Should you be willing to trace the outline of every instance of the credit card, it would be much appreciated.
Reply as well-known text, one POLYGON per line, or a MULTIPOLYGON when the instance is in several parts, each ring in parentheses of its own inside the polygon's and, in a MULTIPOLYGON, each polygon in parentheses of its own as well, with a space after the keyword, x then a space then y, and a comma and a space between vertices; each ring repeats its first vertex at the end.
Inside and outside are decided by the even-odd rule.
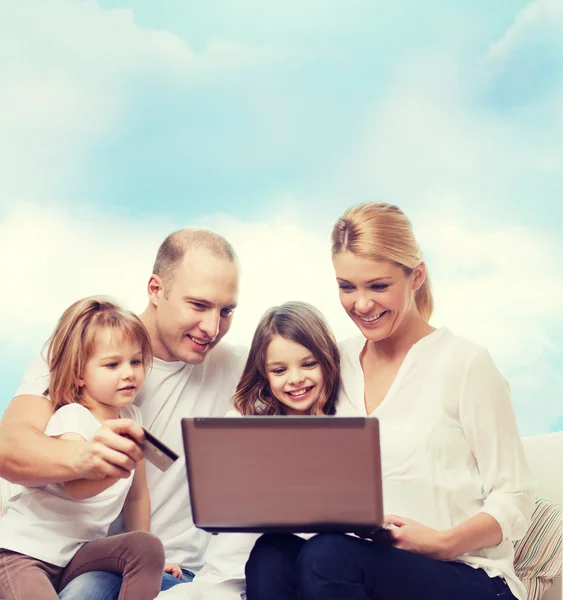
POLYGON ((147 429, 143 428, 145 435, 145 442, 143 449, 145 458, 162 471, 166 471, 179 457, 178 455, 152 434, 147 429))

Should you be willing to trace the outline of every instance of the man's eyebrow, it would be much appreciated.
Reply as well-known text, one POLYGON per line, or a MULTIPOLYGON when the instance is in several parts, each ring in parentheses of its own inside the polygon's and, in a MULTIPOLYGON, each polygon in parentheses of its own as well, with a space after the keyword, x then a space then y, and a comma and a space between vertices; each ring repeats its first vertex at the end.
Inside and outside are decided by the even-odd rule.
POLYGON ((201 298, 193 297, 189 296, 185 296, 183 301, 189 301, 207 305, 211 307, 212 303, 205 299, 201 298))
MULTIPOLYGON (((214 306, 214 303, 206 299, 202 298, 193 297, 189 296, 185 296, 183 301, 188 301, 197 303, 205 305, 210 307, 214 306)), ((221 309, 234 309, 237 307, 237 303, 233 303, 225 306, 222 306, 221 309)))

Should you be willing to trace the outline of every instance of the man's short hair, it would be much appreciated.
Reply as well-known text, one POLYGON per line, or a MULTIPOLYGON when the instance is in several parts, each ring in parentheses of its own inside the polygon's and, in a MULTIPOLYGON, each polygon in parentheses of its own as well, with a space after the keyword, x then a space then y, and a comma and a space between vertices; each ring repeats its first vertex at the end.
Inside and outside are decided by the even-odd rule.
POLYGON ((187 251, 200 248, 205 249, 217 258, 223 258, 235 263, 238 259, 232 245, 220 235, 209 230, 203 229, 186 228, 169 234, 159 248, 153 268, 153 274, 158 275, 163 281, 165 293, 169 291, 176 269, 183 259, 187 251))

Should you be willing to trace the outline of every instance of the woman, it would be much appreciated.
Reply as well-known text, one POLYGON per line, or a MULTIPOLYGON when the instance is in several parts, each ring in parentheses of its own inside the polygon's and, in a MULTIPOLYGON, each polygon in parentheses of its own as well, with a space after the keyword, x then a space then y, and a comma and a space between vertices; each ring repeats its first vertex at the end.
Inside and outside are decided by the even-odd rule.
POLYGON ((429 280, 408 218, 395 206, 371 203, 349 209, 332 229, 332 257, 342 305, 362 335, 341 345, 342 386, 336 415, 375 416, 380 420, 384 502, 388 526, 386 540, 371 541, 338 534, 322 534, 308 541, 292 536, 262 536, 254 548, 246 567, 248 599, 440 600, 483 600, 495 598, 525 600, 525 590, 514 574, 512 542, 525 534, 533 508, 532 484, 518 433, 507 386, 486 350, 444 329, 435 329, 428 324, 433 304, 429 280))

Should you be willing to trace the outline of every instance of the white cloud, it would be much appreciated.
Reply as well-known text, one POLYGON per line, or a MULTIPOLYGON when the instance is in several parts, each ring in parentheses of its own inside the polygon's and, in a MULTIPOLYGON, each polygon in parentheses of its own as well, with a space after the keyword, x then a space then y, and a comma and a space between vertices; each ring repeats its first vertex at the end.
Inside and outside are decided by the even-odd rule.
MULTIPOLYGON (((42 329, 68 305, 79 297, 96 293, 106 293, 122 299, 135 310, 141 310, 146 300, 145 287, 158 245, 169 232, 183 225, 207 226, 220 232, 232 242, 241 260, 243 274, 240 305, 230 337, 237 342, 248 342, 259 317, 269 306, 288 300, 306 300, 317 306, 326 314, 339 338, 356 332, 340 306, 330 258, 329 231, 321 233, 311 229, 293 212, 294 218, 274 217, 268 222, 248 223, 227 215, 211 215, 184 225, 165 219, 137 219, 118 214, 108 215, 92 211, 71 215, 64 209, 45 209, 29 204, 12 211, 0 225, 0 255, 7 257, 4 277, 13 293, 4 295, 0 302, 0 334, 3 339, 25 342, 35 329, 42 329)), ((549 326, 558 317, 563 299, 563 282, 557 275, 558 258, 563 250, 561 242, 525 228, 508 229, 485 233, 444 225, 419 232, 427 253, 435 258, 428 264, 435 290, 437 308, 433 322, 453 329, 491 347, 502 362, 514 366, 526 366, 542 354, 562 351, 549 326)))
POLYGON ((12 293, 0 297, 0 341, 22 345, 39 344, 46 336, 61 312, 74 300, 90 294, 107 294, 121 300, 129 307, 140 312, 146 304, 145 287, 159 244, 168 233, 184 225, 202 226, 206 224, 222 233, 233 243, 241 260, 243 272, 240 304, 229 339, 237 343, 248 343, 260 315, 270 306, 291 299, 307 300, 325 311, 341 335, 350 331, 350 325, 339 307, 331 269, 328 241, 283 218, 267 223, 248 224, 225 215, 183 224, 165 219, 138 220, 118 214, 102 214, 92 211, 72 215, 65 209, 47 209, 34 205, 24 205, 10 211, 5 220, 0 222, 0 255, 7 258, 3 273, 12 293))
POLYGON ((563 252, 563 242, 553 235, 524 227, 507 227, 485 232, 465 229, 458 225, 449 226, 441 223, 420 232, 421 244, 428 249, 436 264, 436 294, 437 306, 435 321, 447 325, 456 331, 486 345, 503 364, 515 368, 529 367, 541 359, 563 351, 559 332, 553 330, 553 324, 558 322, 563 304, 563 281, 559 257, 563 252))
POLYGON ((516 15, 515 20, 502 37, 490 46, 488 54, 489 59, 496 61, 505 59, 515 50, 536 40, 545 43, 547 37, 550 41, 561 44, 561 35, 563 31, 563 3, 559 0, 534 0, 516 15), (554 34, 552 38, 550 34, 554 34))
MULTIPOLYGON (((190 223, 171 222, 167 217, 142 219, 122 213, 102 214, 93 209, 73 210, 46 208, 52 199, 63 200, 65 185, 80 175, 90 145, 115 129, 140 87, 156 82, 172 86, 190 83, 207 85, 246 68, 261 68, 278 58, 270 48, 218 40, 196 55, 184 41, 171 33, 138 27, 131 11, 105 11, 92 1, 26 0, 0 4, 0 160, 3 168, 0 174, 0 254, 3 258, 4 293, 0 298, 0 345, 26 347, 32 353, 45 340, 60 312, 76 298, 95 293, 109 293, 137 311, 144 307, 146 282, 158 244, 169 231, 190 223)), ((560 401, 563 382, 555 377, 550 361, 561 354, 560 313, 562 302, 561 242, 544 232, 491 221, 485 207, 495 204, 500 181, 510 211, 510 198, 538 202, 518 195, 527 170, 533 174, 536 190, 543 176, 563 175, 563 111, 553 102, 549 132, 503 118, 471 104, 491 71, 467 73, 447 57, 417 55, 412 62, 396 66, 395 77, 362 125, 362 136, 352 148, 342 148, 336 164, 321 163, 316 196, 348 203, 373 198, 398 203, 412 216, 427 257, 436 292, 437 308, 434 321, 489 347, 500 366, 518 374, 512 382, 518 394, 531 394, 522 409, 539 432, 560 401), (542 411, 536 410, 534 393, 542 396, 542 411)), ((243 264, 242 298, 229 339, 248 343, 258 318, 267 307, 291 299, 305 299, 322 309, 339 338, 356 333, 339 305, 330 263, 329 231, 317 232, 328 214, 318 214, 318 222, 306 221, 295 197, 279 196, 273 205, 290 207, 264 222, 248 223, 227 215, 211 215, 197 223, 219 230, 234 243, 243 264)), ((527 39, 524 33, 540 22, 558 24, 560 2, 539 0, 521 13, 514 25, 491 50, 488 58, 506 56, 527 39)), ((294 124, 279 118, 274 106, 257 98, 252 114, 260 114, 271 139, 281 140, 278 129, 290 131, 294 124)), ((277 165, 278 152, 259 149, 277 165)), ((309 152, 306 138, 301 145, 309 152)))
POLYGON ((216 40, 201 52, 195 53, 185 41, 169 32, 139 27, 131 10, 104 10, 94 1, 75 2, 70 0, 22 0, 15 3, 0 3, 0 163, 2 167, 0 178, 0 197, 3 206, 23 201, 61 201, 65 186, 81 173, 91 145, 117 128, 129 106, 143 90, 163 86, 208 85, 231 73, 268 64, 275 56, 266 48, 255 48, 247 44, 216 40))
POLYGON ((121 300, 129 307, 140 311, 144 306, 146 297, 144 291, 159 244, 172 227, 170 223, 153 218, 149 221, 135 220, 124 214, 115 213, 110 216, 87 210, 72 216, 63 208, 52 209, 30 204, 23 204, 10 210, 5 219, 0 222, 0 251, 3 258, 3 275, 7 284, 0 300, 0 342, 27 347, 32 351, 44 341, 63 310, 74 301, 82 297, 95 294, 108 294, 121 300))
MULTIPOLYGON (((47 338, 59 315, 70 303, 83 296, 102 293, 113 296, 135 311, 142 311, 146 302, 145 287, 158 246, 167 233, 182 226, 206 226, 224 234, 233 244, 241 260, 243 272, 240 303, 228 341, 248 345, 260 316, 268 307, 289 300, 306 300, 322 310, 339 340, 358 332, 340 307, 330 259, 329 231, 321 232, 310 228, 295 209, 288 215, 274 216, 267 222, 248 223, 227 215, 211 215, 190 223, 173 223, 165 218, 136 219, 122 214, 101 214, 93 210, 70 213, 63 209, 46 209, 31 204, 12 209, 0 225, 0 255, 5 257, 3 271, 4 293, 0 298, 0 345, 32 356, 47 338)), ((546 431, 559 410, 562 378, 556 378, 549 362, 561 355, 560 337, 551 328, 557 321, 563 295, 562 278, 556 276, 562 243, 525 227, 484 233, 460 226, 437 225, 419 232, 427 254, 438 307, 433 321, 488 347, 504 373, 510 373, 514 393, 519 399, 519 415, 527 433, 546 431)))

